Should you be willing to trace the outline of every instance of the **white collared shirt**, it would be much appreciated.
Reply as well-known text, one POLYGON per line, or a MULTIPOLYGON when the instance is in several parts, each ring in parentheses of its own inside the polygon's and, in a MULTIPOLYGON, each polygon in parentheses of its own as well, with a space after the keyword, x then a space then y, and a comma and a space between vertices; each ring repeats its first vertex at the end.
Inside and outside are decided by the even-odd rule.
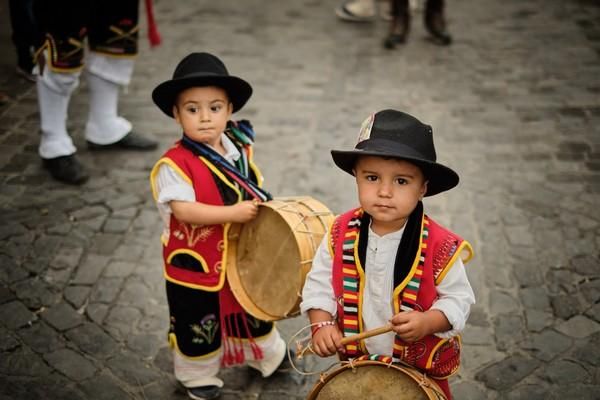
MULTIPOLYGON (((163 162, 158 170, 156 178, 157 200, 157 207, 163 223, 163 237, 169 237, 170 214, 172 213, 169 202, 174 200, 181 201, 196 202, 196 197, 193 186, 169 165, 163 162)), ((242 156, 231 140, 226 134, 221 134, 221 142, 225 150, 224 158, 232 165, 242 156)))
MULTIPOLYGON (((394 315, 393 306, 393 283, 396 254, 404 229, 381 236, 377 235, 369 227, 366 261, 365 285, 363 295, 362 316, 364 331, 387 325, 394 315)), ((475 303, 475 297, 467 277, 463 262, 458 256, 441 283, 436 286, 438 296, 430 309, 437 309, 443 312, 453 328, 447 332, 435 333, 438 337, 446 338, 457 335, 463 330, 470 311, 470 306, 475 303)), ((307 275, 302 295, 301 312, 305 313, 311 309, 320 309, 328 312, 333 316, 337 316, 337 307, 332 285, 332 260, 328 247, 328 235, 325 235, 314 257, 311 270, 307 275)), ((394 332, 367 338, 365 342, 369 353, 391 355, 393 350, 394 332)))

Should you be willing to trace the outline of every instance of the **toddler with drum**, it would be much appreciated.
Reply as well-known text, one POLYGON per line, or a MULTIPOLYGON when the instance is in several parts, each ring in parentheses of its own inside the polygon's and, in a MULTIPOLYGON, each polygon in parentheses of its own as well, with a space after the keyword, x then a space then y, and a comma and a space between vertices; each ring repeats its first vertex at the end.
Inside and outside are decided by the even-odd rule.
POLYGON ((158 160, 151 172, 151 189, 164 225, 162 239, 167 298, 170 317, 169 342, 173 350, 174 374, 192 399, 211 399, 219 397, 224 383, 217 375, 221 367, 246 363, 266 377, 274 373, 286 356, 286 345, 273 323, 260 320, 245 312, 233 295, 226 278, 227 234, 231 223, 244 223, 257 217, 258 203, 272 198, 262 187, 262 176, 252 157, 253 129, 249 122, 230 120, 231 115, 243 107, 253 93, 250 84, 241 78, 230 75, 220 58, 208 53, 191 53, 178 64, 171 79, 158 85, 152 93, 153 100, 166 115, 174 119, 183 131, 182 137, 158 160))
POLYGON ((447 378, 458 371, 460 359, 460 336, 475 299, 463 265, 472 257, 472 248, 468 242, 436 222, 425 213, 422 199, 453 188, 458 184, 459 177, 453 170, 437 162, 431 127, 412 116, 396 110, 383 110, 372 115, 363 122, 355 149, 349 151, 333 150, 332 157, 337 166, 355 177, 360 207, 343 213, 336 218, 317 250, 303 289, 301 311, 308 314, 312 327, 312 349, 323 358, 337 353, 343 359, 357 359, 368 354, 378 354, 397 363, 407 364, 423 372, 437 383, 447 398, 451 398, 447 378), (386 333, 347 343, 341 339, 385 326, 391 326, 386 333))

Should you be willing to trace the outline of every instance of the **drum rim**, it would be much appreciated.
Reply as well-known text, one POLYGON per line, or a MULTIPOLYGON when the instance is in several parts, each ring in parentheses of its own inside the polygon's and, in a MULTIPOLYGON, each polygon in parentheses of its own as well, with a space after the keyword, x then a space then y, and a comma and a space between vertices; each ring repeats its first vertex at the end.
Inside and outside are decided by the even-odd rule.
POLYGON ((395 363, 388 363, 376 360, 356 360, 358 361, 347 362, 339 366, 330 372, 321 374, 320 378, 312 388, 306 400, 317 400, 320 392, 323 387, 336 376, 349 369, 367 366, 375 366, 383 368, 390 368, 398 370, 405 373, 416 381, 426 378, 433 388, 424 386, 424 392, 430 400, 439 400, 439 397, 435 397, 437 391, 438 394, 443 394, 443 390, 439 386, 434 379, 422 373, 415 368, 395 363))

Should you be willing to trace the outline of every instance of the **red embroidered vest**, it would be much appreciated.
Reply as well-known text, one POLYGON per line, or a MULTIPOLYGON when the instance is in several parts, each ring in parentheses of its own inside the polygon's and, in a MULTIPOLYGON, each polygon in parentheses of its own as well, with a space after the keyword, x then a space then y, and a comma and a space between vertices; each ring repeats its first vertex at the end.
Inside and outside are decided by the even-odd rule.
MULTIPOLYGON (((165 279, 184 286, 210 291, 217 291, 222 288, 225 280, 225 271, 227 251, 227 232, 230 224, 206 225, 197 225, 185 223, 177 220, 172 213, 170 219, 169 238, 162 237, 165 279)), ((177 172, 192 185, 198 202, 211 205, 225 205, 214 177, 215 175, 241 197, 240 193, 236 186, 223 175, 216 167, 203 157, 199 157, 183 147, 178 141, 156 164, 151 173, 151 183, 155 201, 157 196, 155 179, 160 165, 167 164, 177 172)), ((242 147, 250 159, 251 153, 249 146, 242 147)), ((260 178, 260 174, 255 165, 251 164, 256 176, 260 178)))
MULTIPOLYGON (((423 214, 419 248, 408 275, 393 289, 394 313, 412 310, 424 311, 429 309, 437 297, 435 286, 441 282, 450 267, 463 249, 469 252, 465 262, 471 258, 472 249, 469 243, 423 214)), ((359 208, 345 213, 337 217, 330 230, 330 244, 333 257, 333 286, 338 308, 338 325, 343 328, 344 336, 349 336, 359 333, 363 330, 362 316, 362 288, 361 281, 364 277, 364 270, 358 257, 358 242, 360 234, 360 226, 363 210, 359 208)), ((395 361, 403 361, 438 379, 443 379, 458 371, 460 360, 460 335, 445 340, 434 335, 429 335, 414 343, 407 344, 396 335, 393 348, 393 357, 395 361)), ((346 355, 352 359, 367 353, 364 341, 346 344, 346 355)))

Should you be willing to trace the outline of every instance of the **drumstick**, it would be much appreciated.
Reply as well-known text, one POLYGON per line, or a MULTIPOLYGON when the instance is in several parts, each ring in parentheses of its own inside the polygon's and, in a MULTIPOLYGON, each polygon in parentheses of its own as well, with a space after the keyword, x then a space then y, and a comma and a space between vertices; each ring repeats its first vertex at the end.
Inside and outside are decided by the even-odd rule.
POLYGON ((392 326, 393 325, 389 324, 384 326, 376 328, 357 334, 345 337, 341 340, 341 344, 343 345, 354 342, 374 336, 386 333, 392 330, 392 326))
MULTIPOLYGON (((384 326, 376 328, 357 334, 349 336, 342 338, 341 343, 343 345, 354 342, 374 336, 386 333, 392 330, 392 326, 393 325, 389 324, 384 326)), ((304 354, 315 354, 311 346, 304 349, 300 343, 297 343, 297 348, 296 355, 298 359, 301 359, 304 354)))

